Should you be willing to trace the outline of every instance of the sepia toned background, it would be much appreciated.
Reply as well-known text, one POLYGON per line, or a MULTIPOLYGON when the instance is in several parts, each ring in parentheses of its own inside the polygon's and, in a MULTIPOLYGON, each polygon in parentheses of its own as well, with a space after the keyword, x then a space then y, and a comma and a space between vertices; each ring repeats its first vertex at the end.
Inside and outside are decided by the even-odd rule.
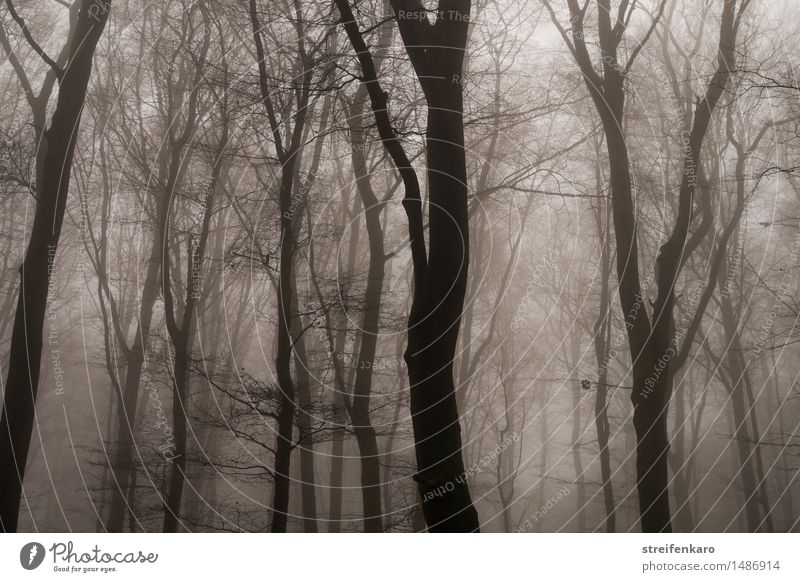
POLYGON ((0 10, 0 376, 4 401, 0 437, 0 529, 5 531, 606 532, 787 532, 800 530, 800 329, 800 3, 795 0, 212 0, 2 0, 0 10))

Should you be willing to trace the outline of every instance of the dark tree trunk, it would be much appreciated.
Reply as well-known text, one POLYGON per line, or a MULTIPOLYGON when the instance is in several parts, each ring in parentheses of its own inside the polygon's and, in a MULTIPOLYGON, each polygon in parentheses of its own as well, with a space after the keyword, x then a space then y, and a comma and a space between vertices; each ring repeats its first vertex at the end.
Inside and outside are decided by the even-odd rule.
POLYGON ((740 464, 738 471, 744 497, 744 508, 749 533, 764 531, 762 514, 760 509, 761 499, 758 485, 761 481, 757 476, 754 445, 757 435, 751 434, 750 417, 751 411, 747 403, 746 386, 749 380, 746 365, 742 357, 743 351, 735 314, 729 295, 722 292, 720 303, 723 327, 725 334, 725 343, 728 347, 725 356, 729 378, 729 382, 726 382, 733 415, 733 438, 740 464))
POLYGON ((111 0, 84 0, 80 7, 75 32, 70 42, 69 58, 60 81, 57 104, 49 127, 44 134, 46 151, 43 162, 42 182, 36 186, 38 197, 28 246, 20 271, 19 296, 11 340, 9 363, 0 428, 0 516, 0 530, 7 532, 17 531, 22 486, 35 414, 35 406, 40 374, 44 321, 47 308, 48 289, 52 276, 68 196, 72 162, 95 49, 107 21, 111 0))
POLYGON ((686 388, 687 382, 681 382, 677 389, 673 398, 675 401, 673 446, 671 447, 669 460, 673 466, 673 491, 676 503, 674 523, 677 532, 690 532, 694 529, 690 503, 690 487, 685 458, 685 437, 687 420, 686 415, 686 388))
MULTIPOLYGON (((332 402, 331 460, 329 482, 329 500, 328 533, 337 533, 341 531, 342 487, 344 468, 344 454, 345 428, 348 422, 347 411, 349 404, 347 398, 349 382, 342 361, 347 338, 347 332, 343 325, 335 333, 330 311, 325 309, 325 327, 326 339, 332 351, 329 355, 333 369, 334 383, 332 402)), ((310 262, 311 268, 309 274, 321 306, 326 302, 317 277, 313 239, 309 247, 310 262)), ((353 273, 360 230, 353 225, 349 243, 349 253, 347 273, 353 273)), ((353 208, 349 208, 346 200, 342 205, 342 224, 350 223, 357 214, 359 200, 357 196, 353 200, 353 208)), ((339 167, 336 174, 341 174, 339 167)))
POLYGON ((163 533, 173 533, 177 531, 180 521, 183 493, 186 477, 186 450, 187 420, 186 409, 188 389, 188 367, 189 333, 183 331, 176 339, 174 366, 172 414, 174 442, 175 446, 174 458, 168 459, 169 467, 169 478, 163 525, 163 533))
MULTIPOLYGON (((427 260, 419 253, 413 257, 415 265, 414 295, 408 327, 408 345, 405 355, 410 380, 410 405, 416 450, 417 476, 425 519, 429 532, 473 532, 479 530, 479 520, 468 489, 462 453, 462 443, 453 374, 453 364, 465 294, 469 261, 466 158, 464 146, 462 69, 469 27, 470 1, 439 3, 436 23, 398 19, 401 35, 424 91, 428 108, 426 135, 427 175, 429 202, 429 246, 427 260), (441 487, 445 488, 445 494, 435 495, 441 487)), ((416 237, 424 244, 422 229, 410 224, 412 243, 416 237)), ((394 0, 392 4, 397 12, 417 3, 394 0)), ((416 209, 406 204, 411 222, 421 222, 416 209)))
MULTIPOLYGON (((317 533, 316 477, 313 432, 313 407, 312 374, 310 373, 302 320, 299 314, 297 293, 293 293, 291 303, 294 316, 292 320, 292 335, 294 339, 295 371, 298 412, 297 416, 298 436, 298 444, 300 448, 300 475, 301 499, 304 533, 317 533)), ((306 192, 311 191, 317 175, 321 159, 324 137, 317 137, 307 179, 303 185, 306 192)), ((333 98, 328 94, 324 100, 319 127, 321 133, 326 131, 333 98)), ((301 152, 299 152, 293 181, 294 195, 298 200, 301 194, 296 188, 301 182, 300 169, 301 152)), ((313 231, 313 222, 311 216, 311 204, 305 201, 305 215, 309 231, 313 231)), ((313 246, 309 246, 310 266, 313 278, 314 263, 313 246)), ((300 228, 300 220, 294 220, 293 231, 300 228)), ((315 278, 313 282, 316 288, 318 284, 315 278)), ((296 280, 292 286, 296 289, 296 280)), ((335 365, 339 364, 334 357, 335 365)), ((297 276, 293 270, 293 277, 297 276)))
POLYGON ((448 80, 435 83, 439 95, 429 103, 427 131, 428 183, 430 201, 429 258, 425 281, 415 282, 415 293, 409 321, 409 344, 405 354, 411 386, 411 406, 420 490, 423 500, 423 510, 429 531, 477 531, 478 521, 465 479, 460 428, 453 377, 453 361, 465 293, 469 258, 465 153, 464 148, 461 85, 452 83, 452 76, 460 74, 460 67, 451 63, 441 75, 448 80), (439 496, 430 494, 439 487, 450 488, 454 490, 439 496))
MULTIPOLYGON (((396 18, 401 36, 423 90, 427 104, 426 152, 429 201, 429 250, 425 247, 421 196, 418 179, 402 145, 395 135, 387 110, 387 96, 381 89, 373 59, 365 44, 347 0, 335 0, 349 39, 358 57, 381 139, 404 182, 405 196, 403 204, 407 214, 414 275, 414 296, 408 323, 408 345, 405 355, 410 384, 410 402, 417 466, 416 477, 428 532, 473 532, 479 529, 478 516, 471 499, 465 476, 461 435, 453 374, 453 364, 466 288, 469 254, 466 160, 464 147, 462 69, 469 25, 470 2, 444 0, 439 4, 436 23, 431 25, 427 19, 396 18)), ((391 0, 394 11, 421 14, 424 8, 415 0, 391 0)))
MULTIPOLYGON (((581 407, 583 392, 581 386, 574 386, 572 400, 572 420, 571 451, 575 473, 575 482, 577 491, 576 500, 576 506, 577 528, 580 533, 586 531, 586 487, 581 447, 582 420, 581 407)), ((574 367, 579 365, 581 355, 580 342, 580 328, 573 323, 570 332, 570 366, 574 367)), ((567 327, 570 328, 570 323, 565 322, 567 327)))
POLYGON ((646 312, 646 298, 639 279, 638 238, 634 209, 628 152, 621 126, 624 99, 621 78, 612 91, 607 92, 608 110, 602 115, 609 157, 611 181, 613 221, 617 240, 617 270, 620 300, 627 330, 633 369, 633 388, 631 397, 634 408, 633 424, 637 440, 636 451, 637 486, 641 526, 644 532, 671 532, 668 484, 668 454, 669 443, 667 419, 668 402, 666 368, 658 375, 654 373, 659 357, 667 349, 672 326, 672 302, 664 306, 660 320, 663 325, 652 328, 646 312))
POLYGON ((115 442, 115 452, 112 459, 112 468, 115 484, 112 493, 107 528, 109 532, 123 532, 126 511, 132 507, 131 496, 131 474, 134 468, 133 445, 135 438, 136 413, 139 391, 153 312, 157 298, 158 276, 160 272, 160 253, 158 244, 153 244, 142 291, 138 324, 132 347, 126 351, 126 372, 117 410, 117 428, 115 442))
POLYGON ((292 300, 294 276, 293 269, 295 246, 293 223, 292 192, 298 157, 301 150, 308 109, 311 82, 314 70, 302 48, 303 43, 302 32, 304 25, 301 17, 296 24, 301 50, 295 63, 296 69, 302 71, 296 90, 294 124, 291 130, 278 122, 272 102, 264 48, 258 14, 256 0, 249 0, 249 11, 256 51, 261 99, 267 113, 278 159, 281 163, 281 177, 278 195, 280 218, 280 262, 277 286, 278 319, 275 364, 278 388, 280 392, 273 478, 274 482, 271 532, 285 532, 288 524, 291 454, 294 447, 295 387, 291 371, 292 349, 292 300), (287 135, 281 135, 284 128, 287 135))
MULTIPOLYGON (((328 529, 329 533, 337 533, 341 530, 342 488, 344 465, 344 454, 345 428, 347 421, 347 383, 345 379, 345 371, 341 363, 340 356, 344 351, 346 340, 346 333, 344 329, 338 330, 335 337, 331 331, 333 329, 329 313, 326 312, 326 327, 328 342, 334 346, 334 352, 331 356, 334 370, 334 392, 332 400, 332 417, 333 427, 331 439, 331 455, 328 529)), ((314 278, 314 283, 322 302, 322 295, 314 278)), ((351 243, 351 253, 355 255, 354 247, 351 243)), ((312 267, 311 277, 316 277, 312 267)))
MULTIPOLYGON (((281 218, 280 278, 278 294, 278 318, 276 368, 278 384, 280 391, 274 474, 273 515, 271 528, 272 532, 286 532, 288 515, 291 457, 291 453, 294 446, 293 436, 295 407, 295 389, 291 371, 291 344, 290 325, 291 267, 293 252, 291 221, 281 218)), ((281 192, 281 210, 290 207, 290 194, 281 192)))
POLYGON ((355 104, 349 109, 351 153, 357 188, 363 205, 368 238, 369 262, 360 335, 361 335, 351 410, 351 419, 359 450, 361 465, 361 483, 364 518, 364 532, 383 532, 381 495, 380 458, 376 434, 370 419, 370 408, 374 365, 376 356, 385 263, 384 236, 380 219, 382 207, 374 193, 364 151, 365 145, 362 135, 362 121, 366 91, 361 87, 355 96, 355 104))
MULTIPOLYGON (((625 31, 626 22, 613 22, 608 0, 598 1, 598 40, 603 57, 602 74, 595 69, 584 35, 584 13, 576 0, 567 0, 571 18, 572 52, 583 74, 587 88, 601 119, 608 153, 613 216, 616 240, 619 295, 627 332, 633 370, 632 402, 634 407, 633 422, 637 440, 636 452, 637 483, 641 527, 644 532, 672 532, 668 487, 669 479, 668 470, 669 442, 667 416, 671 393, 671 362, 678 353, 674 346, 674 318, 675 288, 684 263, 700 241, 689 235, 695 200, 695 185, 703 144, 712 116, 729 80, 736 57, 734 49, 738 18, 747 3, 737 12, 737 0, 724 0, 720 26, 717 67, 702 99, 697 101, 685 146, 685 155, 678 197, 678 212, 670 236, 659 249, 655 277, 657 295, 652 307, 652 318, 647 314, 646 291, 640 281, 638 236, 629 157, 624 133, 625 77, 642 45, 632 52, 627 65, 618 61, 619 40, 625 31)), ((566 40, 567 32, 559 27, 566 40)), ((705 234, 702 224, 698 232, 705 234)))
MULTIPOLYGON (((303 532, 308 533, 317 533, 317 515, 314 458, 312 398, 311 387, 311 375, 308 368, 308 360, 305 346, 305 342, 300 329, 301 323, 299 316, 295 316, 293 320, 294 354, 295 352, 294 366, 296 382, 298 443, 300 462, 300 480, 303 532)), ((293 313, 298 314, 296 293, 292 296, 293 313)))
MULTIPOLYGON (((200 229, 195 243, 195 237, 190 234, 187 241, 185 281, 177 279, 181 272, 180 240, 176 237, 170 216, 174 197, 178 196, 179 177, 184 159, 180 154, 194 124, 188 123, 183 135, 172 142, 174 146, 168 183, 170 187, 162 199, 162 227, 159 234, 161 254, 161 275, 166 327, 174 348, 172 411, 174 450, 171 456, 163 455, 169 464, 169 482, 162 530, 166 533, 176 532, 181 521, 183 496, 186 480, 188 411, 190 386, 189 369, 192 358, 194 331, 197 314, 202 308, 206 294, 203 285, 203 267, 206 257, 218 185, 222 174, 225 151, 228 145, 229 131, 227 112, 227 97, 219 101, 220 117, 216 121, 220 128, 219 141, 212 157, 210 179, 206 190, 200 193, 203 211, 200 229), (170 237, 175 241, 174 267, 169 255, 170 237)), ((189 96, 187 119, 193 122, 197 117, 197 95, 201 82, 210 42, 210 16, 204 4, 199 7, 205 24, 203 42, 199 55, 192 91, 189 96)))
MULTIPOLYGON (((611 208, 607 204, 605 209, 597 212, 596 217, 601 248, 600 266, 601 280, 599 311, 594 327, 593 341, 598 371, 597 390, 595 396, 595 425, 597 433, 603 497, 605 512, 605 531, 611 533, 616 531, 616 512, 611 471, 610 452, 609 448, 610 430, 608 415, 608 366, 610 365, 611 313, 610 273, 611 269, 611 208)), ((599 192, 601 182, 600 169, 596 168, 596 183, 599 192)))

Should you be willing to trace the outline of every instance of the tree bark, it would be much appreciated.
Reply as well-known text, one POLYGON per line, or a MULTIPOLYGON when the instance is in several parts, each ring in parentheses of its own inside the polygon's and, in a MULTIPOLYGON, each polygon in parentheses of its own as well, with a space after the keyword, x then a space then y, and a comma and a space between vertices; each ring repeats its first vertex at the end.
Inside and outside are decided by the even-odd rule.
POLYGON ((44 157, 41 183, 37 189, 38 197, 27 250, 20 271, 20 288, 11 340, 9 363, 0 429, 0 473, 4 476, 0 483, 0 530, 11 533, 17 530, 22 487, 35 414, 35 405, 40 375, 44 320, 47 308, 48 290, 52 278, 54 262, 59 243, 68 194, 73 157, 95 49, 105 27, 111 4, 110 0, 84 0, 80 7, 75 32, 70 41, 69 59, 61 75, 57 104, 49 126, 44 135, 47 150, 44 157))
POLYGON ((358 57, 381 138, 403 180, 414 275, 414 295, 408 325, 408 346, 404 355, 408 370, 410 386, 410 402, 417 466, 416 476, 426 523, 430 532, 470 532, 479 530, 478 516, 471 499, 465 476, 460 428, 453 375, 453 363, 465 294, 469 259, 469 243, 461 75, 469 23, 470 1, 444 0, 439 3, 436 24, 430 24, 426 16, 413 19, 405 17, 400 12, 421 15, 426 11, 418 0, 392 0, 401 36, 426 98, 428 118, 426 132, 427 176, 429 199, 429 251, 425 246, 420 188, 416 173, 395 133, 387 112, 387 95, 381 89, 372 57, 366 47, 347 0, 336 0, 346 32, 358 57), (443 486, 446 494, 436 494, 443 486))
POLYGON ((669 441, 667 416, 671 393, 671 375, 676 368, 671 361, 678 353, 674 346, 674 318, 675 288, 684 263, 705 234, 704 225, 699 226, 700 237, 688 237, 693 217, 696 181, 704 139, 716 107, 727 85, 736 59, 734 49, 738 21, 747 3, 737 12, 737 0, 723 0, 718 49, 718 64, 704 95, 696 104, 690 130, 685 137, 683 170, 678 197, 678 212, 669 238, 661 245, 656 262, 655 279, 657 294, 652 307, 652 317, 648 315, 640 275, 637 224, 632 184, 630 161, 624 132, 625 78, 640 50, 654 29, 663 10, 664 2, 644 38, 631 52, 627 64, 619 63, 618 50, 627 22, 626 15, 612 23, 610 0, 597 0, 598 37, 602 58, 602 74, 595 69, 584 35, 584 12, 576 0, 567 0, 571 19, 571 42, 567 32, 558 22, 549 3, 545 4, 583 74, 586 86, 601 119, 608 154, 613 217, 616 239, 619 294, 627 332, 633 370, 632 402, 634 407, 633 423, 637 439, 636 453, 637 485, 641 528, 645 532, 672 532, 668 487, 669 480, 668 469, 669 441))
MULTIPOLYGON (((616 531, 616 512, 611 471, 609 443, 610 437, 610 426, 608 418, 608 367, 610 363, 611 319, 611 302, 610 283, 612 254, 611 243, 611 206, 607 203, 595 213, 600 244, 600 267, 601 281, 599 311, 594 326, 593 342, 598 370, 598 376, 594 410, 596 433, 597 431, 603 497, 605 512, 605 531, 611 533, 616 531)), ((596 166, 595 175, 598 193, 600 189, 600 169, 596 166)))
POLYGON ((125 512, 132 507, 131 496, 131 474, 134 469, 133 448, 139 387, 143 369, 153 313, 158 294, 158 276, 160 272, 160 255, 159 246, 154 242, 149 260, 142 291, 138 322, 135 335, 131 349, 126 352, 126 371, 124 383, 117 411, 116 451, 112 460, 112 471, 115 478, 116 485, 113 489, 107 526, 109 532, 123 532, 125 512))
POLYGON ((357 190, 363 205, 368 241, 368 263, 367 282, 364 298, 364 310, 361 324, 359 349, 351 409, 351 419, 360 454, 362 499, 364 515, 363 521, 364 531, 374 533, 383 531, 381 498, 380 457, 376 434, 370 418, 370 408, 374 365, 376 357, 385 263, 384 236, 380 218, 383 205, 379 203, 373 190, 366 159, 362 123, 366 93, 362 85, 356 95, 354 104, 349 108, 349 131, 351 147, 351 157, 355 174, 357 190))
MULTIPOLYGON (((302 323, 299 316, 295 316, 292 323, 294 342, 294 366, 296 382, 297 402, 297 414, 298 442, 300 461, 300 483, 303 531, 307 533, 317 533, 317 515, 314 459, 313 426, 311 383, 311 375, 308 368, 308 360, 304 338, 300 329, 302 323)), ((292 297, 292 306, 293 313, 298 314, 297 299, 296 292, 292 297)))
POLYGON ((249 0, 249 11, 256 51, 261 99, 267 113, 277 155, 281 165, 281 177, 278 195, 280 218, 280 261, 277 291, 278 314, 275 364, 277 381, 280 392, 275 453, 274 482, 271 532, 285 532, 287 528, 290 484, 291 453, 294 447, 293 441, 296 390, 291 372, 292 348, 291 322, 293 316, 291 307, 294 281, 293 268, 295 245, 293 222, 292 192, 298 156, 301 151, 310 95, 310 86, 314 70, 304 50, 302 32, 304 25, 301 17, 297 21, 299 54, 295 64, 298 70, 302 71, 296 89, 296 105, 293 128, 285 127, 286 137, 281 134, 282 128, 277 119, 272 102, 264 48, 258 14, 256 0, 249 0))

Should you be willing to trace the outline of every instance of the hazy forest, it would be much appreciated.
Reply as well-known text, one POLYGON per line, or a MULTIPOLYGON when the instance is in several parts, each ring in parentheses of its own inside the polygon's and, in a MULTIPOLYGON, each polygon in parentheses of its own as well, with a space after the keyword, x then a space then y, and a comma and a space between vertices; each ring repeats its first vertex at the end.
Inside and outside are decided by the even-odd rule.
POLYGON ((800 0, 0 0, 0 531, 79 532, 800 532, 800 0))

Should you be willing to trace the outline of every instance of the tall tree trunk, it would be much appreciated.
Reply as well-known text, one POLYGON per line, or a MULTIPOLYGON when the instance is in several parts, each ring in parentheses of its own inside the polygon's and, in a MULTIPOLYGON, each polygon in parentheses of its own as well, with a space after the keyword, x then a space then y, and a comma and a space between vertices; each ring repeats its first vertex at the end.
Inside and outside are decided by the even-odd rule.
MULTIPOLYGON (((175 532, 181 522, 183 494, 186 480, 188 408, 190 387, 189 368, 192 357, 194 332, 197 315, 202 309, 206 294, 203 288, 203 267, 206 257, 218 186, 223 169, 225 151, 228 146, 229 132, 227 101, 226 96, 219 101, 220 117, 217 122, 220 127, 219 141, 212 158, 210 177, 206 190, 200 193, 203 211, 196 246, 192 234, 188 235, 184 289, 180 290, 180 252, 176 251, 174 273, 168 252, 171 232, 170 213, 173 200, 178 194, 176 187, 179 183, 180 166, 184 163, 183 156, 174 155, 170 172, 170 188, 164 197, 160 236, 162 289, 166 327, 174 348, 172 414, 175 451, 171 458, 165 457, 170 463, 169 485, 165 507, 163 531, 167 533, 175 532), (178 293, 177 298, 173 292, 173 276, 178 293)), ((203 41, 188 106, 188 119, 196 119, 197 89, 200 85, 210 42, 210 16, 205 5, 199 5, 205 24, 203 41)), ((189 134, 185 133, 174 145, 180 152, 189 134)))
MULTIPOLYGON (((576 487, 577 491, 576 500, 577 527, 579 532, 586 532, 586 487, 581 447, 582 420, 581 407, 583 392, 581 387, 575 386, 572 397, 572 420, 571 451, 576 478, 576 487)), ((573 322, 570 332, 570 354, 569 367, 579 366, 580 354, 580 332, 577 322, 573 322)))
MULTIPOLYGON (((123 532, 126 510, 131 512, 130 524, 134 524, 137 520, 133 514, 134 480, 135 463, 133 454, 140 387, 150 334, 151 323, 158 295, 158 277, 161 269, 159 245, 153 242, 147 264, 147 268, 141 291, 135 335, 131 344, 127 344, 127 326, 120 319, 114 295, 108 283, 106 254, 108 243, 105 224, 100 239, 96 243, 98 248, 97 275, 103 287, 100 302, 107 301, 111 307, 110 316, 125 358, 125 376, 123 384, 118 386, 117 424, 111 467, 114 482, 106 525, 106 529, 111 532, 123 532)), ((157 188, 152 211, 157 213, 152 224, 151 240, 158 241, 157 227, 162 222, 156 211, 162 206, 157 188)), ((109 212, 113 190, 110 177, 105 177, 106 193, 109 212)), ((137 97, 141 97, 138 92, 141 81, 141 66, 137 66, 133 82, 137 85, 137 97)), ((143 33, 139 40, 139 56, 141 64, 145 50, 145 41, 143 33)), ((104 164, 111 163, 100 141, 104 175, 108 173, 104 164)), ((159 178, 165 178, 167 164, 159 162, 159 178)))
POLYGON ((690 502, 690 487, 688 477, 688 469, 686 465, 685 444, 686 425, 689 421, 686 416, 686 391, 687 381, 683 380, 679 385, 673 398, 675 401, 673 445, 670 450, 669 460, 673 468, 673 489, 676 505, 674 523, 677 532, 691 532, 694 528, 690 502))
MULTIPOLYGON (((596 212, 596 218, 601 246, 600 268, 601 284, 598 316, 594 324, 593 342, 598 370, 598 376, 594 410, 599 452, 603 498, 605 511, 605 532, 616 532, 616 513, 612 480, 609 445, 610 435, 610 427, 608 417, 608 367, 610 363, 611 319, 611 296, 610 291, 611 259, 611 241, 610 207, 607 203, 605 210, 596 212)), ((596 182, 599 192, 600 184, 600 170, 596 167, 596 182)))
MULTIPOLYGON (((281 219, 281 260, 278 299, 278 316, 276 371, 280 391, 274 474, 273 514, 271 528, 272 532, 285 532, 287 527, 291 460, 291 453, 294 446, 293 435, 295 407, 295 389, 290 370, 291 364, 291 339, 289 331, 291 286, 291 263, 293 259, 293 248, 291 226, 281 219)), ((288 208, 289 196, 281 195, 281 209, 288 208)))
POLYGON ((344 467, 344 448, 345 426, 347 422, 347 412, 345 372, 342 367, 338 356, 344 352, 346 340, 346 333, 343 329, 336 332, 335 339, 331 331, 330 319, 326 312, 326 326, 328 333, 328 339, 335 347, 335 351, 332 355, 334 371, 334 386, 332 420, 334 424, 331 440, 331 455, 329 503, 329 533, 338 533, 341 529, 342 487, 344 467))
POLYGON ((742 358, 742 347, 739 335, 738 325, 730 298, 727 293, 722 293, 720 303, 723 326, 727 347, 725 355, 730 381, 727 386, 733 417, 733 430, 732 434, 739 460, 738 474, 741 481, 748 531, 753 532, 762 531, 762 515, 759 507, 760 503, 755 466, 754 448, 753 444, 754 436, 750 434, 749 413, 745 391, 747 371, 742 358))
POLYGON ((160 271, 160 245, 153 243, 142 291, 139 314, 136 332, 131 349, 126 352, 126 373, 117 413, 117 428, 115 442, 116 450, 112 459, 112 467, 115 483, 112 493, 107 528, 109 532, 123 532, 125 512, 132 507, 131 475, 134 467, 133 446, 135 438, 136 412, 140 385, 154 307, 158 296, 158 278, 160 271))
MULTIPOLYGON (((333 346, 332 351, 329 355, 333 369, 334 383, 332 402, 331 460, 329 482, 329 500, 328 533, 337 533, 341 531, 342 487, 344 467, 344 455, 345 429, 347 422, 347 412, 349 407, 347 387, 350 383, 342 362, 347 339, 347 332, 343 324, 335 332, 330 310, 324 308, 326 342, 329 346, 333 346)), ((326 301, 317 277, 314 243, 311 239, 309 247, 310 277, 321 306, 326 301)), ((360 230, 352 225, 349 246, 347 273, 353 273, 360 230)), ((352 209, 348 206, 347 201, 343 201, 342 224, 351 223, 358 213, 359 198, 354 196, 352 209)), ((340 180, 340 188, 344 189, 341 177, 340 165, 337 163, 337 176, 340 180)))
MULTIPOLYGON (((397 18, 401 36, 425 95, 427 106, 426 144, 429 203, 429 247, 426 251, 422 214, 422 202, 418 179, 401 143, 397 139, 387 111, 387 94, 381 89, 374 62, 346 0, 336 0, 345 30, 358 57, 381 139, 401 176, 405 187, 404 207, 407 213, 414 277, 413 301, 408 322, 408 346, 405 352, 410 384, 410 402, 417 466, 416 477, 428 532, 473 532, 480 527, 465 478, 461 435, 453 374, 453 364, 466 288, 469 253, 466 160, 464 147, 462 69, 469 25, 470 1, 441 1, 435 25, 424 19, 397 18), (443 487, 446 494, 435 495, 443 487)), ((391 0, 394 11, 418 13, 423 9, 415 1, 391 0)))
MULTIPOLYGON (((773 387, 775 396, 778 434, 783 435, 787 434, 785 425, 783 404, 785 403, 785 399, 781 395, 781 391, 780 370, 778 366, 778 359, 776 356, 776 348, 773 337, 769 350, 771 362, 771 373, 765 373, 765 385, 771 381, 773 387)), ((794 514, 794 504, 791 487, 794 481, 794 476, 790 468, 788 457, 785 450, 780 453, 780 459, 782 479, 782 486, 780 498, 777 500, 782 502, 785 508, 784 514, 788 517, 788 525, 791 525, 794 514)))
MULTIPOLYGON (((301 331, 302 323, 299 316, 294 317, 292 322, 294 342, 294 366, 296 382, 298 443, 300 462, 300 483, 303 529, 305 533, 317 533, 316 483, 314 464, 313 421, 311 383, 311 375, 308 368, 308 360, 304 338, 301 331)), ((298 314, 297 301, 297 293, 292 296, 293 313, 298 314)))
POLYGON ((364 531, 374 533, 383 531, 381 498, 380 457, 376 435, 370 419, 370 410, 374 364, 376 357, 385 263, 384 239, 383 228, 380 221, 382 208, 373 190, 365 154, 365 144, 362 132, 362 120, 367 93, 362 85, 356 95, 354 104, 349 110, 349 131, 351 147, 351 157, 356 179, 356 186, 364 208, 369 250, 367 282, 364 298, 364 309, 360 332, 361 337, 352 399, 351 418, 360 456, 364 531))
POLYGON ((427 176, 430 203, 429 214, 429 254, 425 280, 416 280, 408 332, 409 344, 405 354, 411 388, 411 410, 415 441, 419 484, 428 531, 478 531, 478 519, 465 480, 461 436, 453 376, 453 361, 465 294, 469 256, 469 241, 467 211, 466 168, 463 128, 463 107, 461 85, 450 80, 460 74, 460 51, 454 46, 449 52, 457 54, 458 63, 454 63, 452 54, 442 57, 444 82, 433 81, 438 89, 429 101, 426 136, 428 169, 427 176), (442 496, 429 497, 431 492, 442 486, 449 490, 451 483, 454 490, 442 496))
POLYGON ((753 390, 751 376, 747 369, 747 365, 742 356, 746 373, 744 377, 748 408, 748 417, 753 438, 753 451, 755 462, 755 471, 757 483, 758 498, 764 513, 764 518, 762 526, 762 531, 769 532, 774 532, 774 522, 772 516, 772 507, 770 503, 767 487, 767 475, 764 470, 763 461, 763 453, 756 404, 756 400, 753 394, 753 390))
MULTIPOLYGON (((587 88, 601 119, 608 153, 613 216, 617 251, 617 270, 620 300, 627 332, 633 370, 632 402, 634 407, 633 423, 637 438, 636 454, 637 482, 641 527, 644 532, 672 532, 668 488, 668 467, 669 441, 667 417, 671 391, 671 361, 678 353, 674 346, 674 318, 675 288, 684 263, 707 233, 707 225, 702 224, 695 236, 689 237, 695 207, 695 188, 704 140, 716 107, 728 83, 736 59, 735 46, 738 21, 748 3, 744 1, 737 13, 737 0, 724 0, 720 24, 717 66, 703 97, 697 101, 684 147, 683 171, 678 194, 678 209, 673 228, 667 240, 661 245, 656 262, 655 277, 657 293, 650 318, 645 303, 647 298, 640 279, 637 221, 632 189, 631 166, 624 132, 625 78, 641 48, 655 28, 663 10, 663 3, 642 42, 631 52, 627 63, 620 63, 618 51, 628 20, 624 15, 613 23, 609 0, 597 0, 598 40, 603 57, 602 74, 596 70, 587 46, 584 31, 585 12, 576 0, 568 0, 571 23, 571 42, 566 30, 558 24, 559 32, 568 43, 584 77, 587 88)), ((558 22, 550 3, 545 4, 554 21, 558 22)))
POLYGON ((280 213, 280 262, 277 286, 278 315, 275 364, 278 388, 280 392, 277 417, 277 430, 275 450, 274 482, 271 532, 286 532, 288 522, 291 458, 294 442, 293 438, 296 390, 291 372, 292 346, 291 326, 292 318, 292 296, 295 291, 293 269, 295 246, 293 223, 294 211, 292 204, 293 183, 304 134, 314 68, 303 48, 304 44, 302 15, 298 9, 298 20, 295 24, 298 34, 299 53, 295 63, 297 70, 302 71, 295 92, 296 99, 293 128, 279 124, 272 101, 267 63, 258 15, 256 0, 249 0, 249 12, 256 51, 261 99, 267 113, 278 159, 281 163, 281 176, 278 194, 278 209, 280 213))
MULTIPOLYGON (((673 491, 676 503, 674 523, 677 532, 691 532, 693 528, 693 519, 691 514, 690 493, 687 471, 685 467, 685 431, 687 421, 686 414, 686 381, 681 381, 673 397, 675 401, 674 422, 674 435, 672 441, 672 446, 669 453, 669 460, 673 468, 673 491)), ((670 381, 674 379, 672 371, 670 381)))
MULTIPOLYGON (((317 522, 316 483, 314 456, 313 425, 313 417, 312 374, 310 373, 302 322, 299 312, 297 292, 292 294, 292 310, 296 315, 292 320, 292 336, 294 340, 296 386, 298 401, 298 443, 300 447, 300 457, 301 499, 303 518, 303 528, 306 533, 316 533, 318 529, 317 522)), ((303 186, 305 192, 311 192, 319 169, 324 141, 324 133, 328 128, 328 120, 332 106, 333 98, 326 94, 323 104, 319 128, 321 136, 317 137, 307 178, 303 186)), ((301 183, 300 168, 303 152, 298 152, 293 183, 295 190, 294 196, 299 198, 301 194, 296 188, 301 183)), ((310 202, 305 201, 305 216, 309 231, 313 230, 310 202)), ((314 264, 313 246, 310 246, 310 268, 313 272, 314 264)), ((320 295, 316 278, 313 283, 320 295)), ((298 231, 300 220, 294 222, 298 231)), ((294 270, 293 277, 297 278, 294 270)), ((295 280, 293 287, 297 287, 295 280)))
POLYGON ((188 365, 189 333, 183 332, 177 339, 175 348, 172 411, 173 431, 175 445, 174 458, 168 459, 169 469, 169 479, 164 512, 163 533, 176 533, 180 521, 183 493, 186 477, 187 417, 186 410, 188 390, 188 365))
POLYGON ((9 363, 0 428, 0 516, 0 530, 11 533, 17 530, 22 487, 35 414, 35 405, 40 375, 44 319, 47 308, 48 290, 51 281, 68 197, 72 162, 95 49, 108 19, 110 0, 83 0, 80 7, 75 32, 71 39, 67 66, 62 70, 57 104, 49 128, 43 133, 46 150, 43 163, 42 181, 37 188, 38 197, 27 250, 20 271, 20 288, 11 340, 9 363))
POLYGON ((637 228, 633 204, 629 157, 621 124, 624 100, 621 80, 613 93, 608 93, 608 107, 614 113, 602 115, 609 157, 611 181, 613 219, 617 242, 617 270, 620 300, 627 330, 633 370, 632 402, 634 406, 633 424, 637 439, 636 450, 637 487, 642 531, 648 532, 671 532, 669 500, 667 487, 668 479, 667 454, 669 443, 667 420, 666 374, 655 375, 660 343, 664 344, 664 351, 669 342, 669 336, 662 338, 655 337, 671 328, 671 305, 663 311, 662 319, 668 319, 670 324, 665 329, 653 330, 646 314, 645 297, 639 277, 639 256, 637 228))
MULTIPOLYGON (((399 425, 400 413, 403 403, 403 398, 398 396, 396 400, 391 422, 385 444, 382 460, 382 495, 384 515, 390 520, 393 518, 394 510, 392 501, 393 481, 393 466, 394 444, 397 434, 397 430, 399 425)), ((395 386, 394 394, 400 394, 399 390, 402 385, 403 380, 402 375, 398 376, 395 386)), ((387 525, 386 529, 387 531, 391 528, 387 525)))

